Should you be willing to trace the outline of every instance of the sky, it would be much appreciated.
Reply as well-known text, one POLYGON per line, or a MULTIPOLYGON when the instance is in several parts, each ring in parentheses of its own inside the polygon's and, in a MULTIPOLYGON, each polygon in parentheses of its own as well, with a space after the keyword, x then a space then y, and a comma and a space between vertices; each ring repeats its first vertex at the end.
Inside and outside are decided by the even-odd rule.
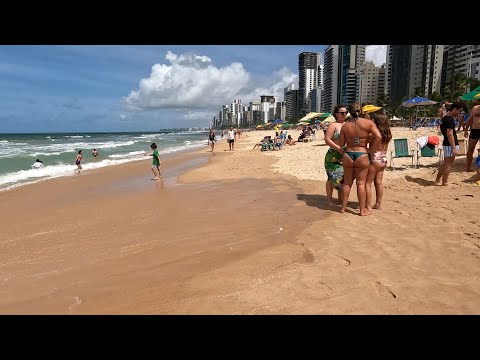
MULTIPOLYGON (((298 54, 305 51, 324 53, 325 45, 170 45, 166 46, 126 45, 51 45, 47 46, 1 45, 0 50, 0 133, 47 132, 143 131, 155 131, 159 129, 189 127, 206 127, 224 104, 230 104, 236 99, 241 99, 243 104, 260 99, 260 95, 277 95, 283 101, 283 88, 292 83, 298 84, 298 54)), ((366 48, 366 60, 380 65, 386 61, 386 45, 373 45, 366 48)))

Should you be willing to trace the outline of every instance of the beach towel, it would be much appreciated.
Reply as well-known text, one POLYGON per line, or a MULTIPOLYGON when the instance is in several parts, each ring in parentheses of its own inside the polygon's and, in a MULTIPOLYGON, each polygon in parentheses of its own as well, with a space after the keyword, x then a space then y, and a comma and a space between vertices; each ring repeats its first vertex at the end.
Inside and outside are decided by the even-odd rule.
POLYGON ((332 148, 330 148, 327 152, 325 156, 325 168, 328 177, 328 181, 331 181, 335 189, 340 190, 342 186, 343 182, 344 170, 342 164, 342 156, 339 152, 332 148))
POLYGON ((416 140, 420 147, 421 148, 422 148, 427 145, 428 141, 428 137, 421 137, 416 140))

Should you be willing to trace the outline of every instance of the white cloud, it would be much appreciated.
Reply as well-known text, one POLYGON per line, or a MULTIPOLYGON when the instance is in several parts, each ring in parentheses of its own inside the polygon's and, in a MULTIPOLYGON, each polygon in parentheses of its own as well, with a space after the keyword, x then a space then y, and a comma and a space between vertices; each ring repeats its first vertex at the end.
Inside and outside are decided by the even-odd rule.
POLYGON ((119 115, 122 120, 126 119, 127 116, 126 115, 121 113, 120 115, 119 115))
POLYGON ((367 45, 366 48, 366 61, 373 61, 376 66, 380 66, 385 63, 386 63, 386 57, 387 45, 367 45))
POLYGON ((152 70, 149 78, 140 79, 139 89, 131 91, 129 95, 123 98, 126 109, 132 111, 140 111, 171 108, 196 109, 217 109, 225 104, 230 104, 235 99, 241 99, 244 105, 253 100, 260 101, 260 95, 276 95, 283 98, 283 88, 295 81, 297 76, 285 68, 273 73, 270 77, 262 79, 254 77, 244 68, 243 64, 236 62, 220 68, 215 66, 209 57, 190 53, 178 55, 168 51, 165 57, 170 64, 156 64, 152 66, 152 70))

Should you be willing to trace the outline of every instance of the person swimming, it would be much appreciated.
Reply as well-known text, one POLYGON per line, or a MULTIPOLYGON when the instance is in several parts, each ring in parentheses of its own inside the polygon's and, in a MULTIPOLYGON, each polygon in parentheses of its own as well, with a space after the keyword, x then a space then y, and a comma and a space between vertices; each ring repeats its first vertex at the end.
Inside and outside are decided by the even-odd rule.
POLYGON ((31 167, 36 169, 40 168, 44 166, 42 161, 37 158, 34 164, 32 165, 31 166, 31 167))

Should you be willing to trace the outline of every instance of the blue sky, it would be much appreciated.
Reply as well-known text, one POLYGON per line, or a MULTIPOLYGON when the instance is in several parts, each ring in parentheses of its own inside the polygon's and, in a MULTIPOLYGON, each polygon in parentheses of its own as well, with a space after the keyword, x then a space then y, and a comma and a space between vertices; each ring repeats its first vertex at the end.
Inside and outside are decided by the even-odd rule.
MULTIPOLYGON (((283 99, 283 87, 292 82, 297 82, 298 54, 304 51, 323 52, 326 46, 318 45, 233 45, 129 46, 96 45, 92 46, 22 46, 0 46, 0 95, 2 99, 0 110, 0 132, 71 132, 112 131, 154 131, 160 128, 206 126, 221 106, 240 98, 245 105, 252 100, 259 100, 259 95, 273 93, 283 99)), ((380 63, 385 57, 384 46, 367 47, 367 59, 380 63)))

